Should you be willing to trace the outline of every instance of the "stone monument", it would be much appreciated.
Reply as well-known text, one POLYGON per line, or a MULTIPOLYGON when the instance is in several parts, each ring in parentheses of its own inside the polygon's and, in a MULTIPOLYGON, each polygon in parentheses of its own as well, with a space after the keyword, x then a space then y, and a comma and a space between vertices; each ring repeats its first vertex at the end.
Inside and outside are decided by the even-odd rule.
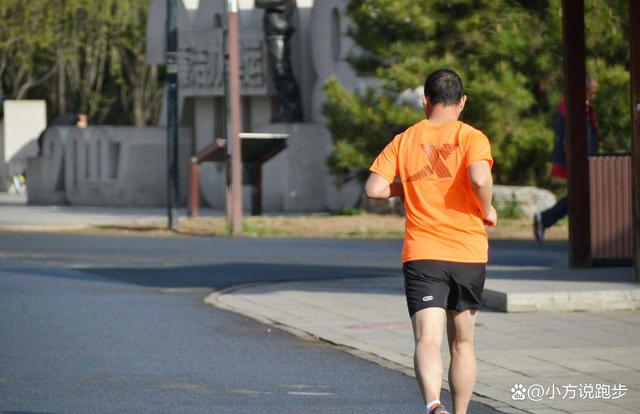
MULTIPOLYGON (((239 0, 240 89, 242 111, 241 130, 247 133, 285 133, 289 135, 286 148, 263 166, 262 204, 265 211, 327 211, 355 205, 363 185, 354 182, 338 187, 327 169, 326 160, 333 147, 331 136, 325 125, 321 110, 325 97, 322 87, 330 77, 336 77, 344 86, 353 90, 372 84, 373 79, 356 76, 346 59, 357 50, 347 34, 349 21, 346 15, 347 0, 239 0)), ((44 154, 31 160, 28 186, 30 202, 65 202, 73 204, 164 205, 164 182, 161 175, 166 173, 166 156, 162 153, 165 143, 161 127, 166 126, 166 114, 161 114, 158 128, 89 127, 81 131, 72 128, 54 127, 44 135, 44 154), (147 175, 137 169, 144 164, 151 166, 147 175)), ((186 170, 189 158, 218 138, 228 138, 228 117, 225 95, 226 0, 181 0, 178 12, 178 103, 180 131, 180 168, 186 170)), ((146 47, 147 63, 164 65, 166 0, 151 0, 147 24, 146 47)), ((225 209, 225 170, 222 163, 204 162, 200 167, 200 195, 206 205, 218 209, 225 209)), ((185 202, 186 178, 180 177, 181 201, 185 202)), ((250 200, 250 187, 244 186, 244 200, 250 200)), ((252 207, 244 202, 247 212, 252 207)))
MULTIPOLYGON (((273 132, 289 134, 288 148, 263 166, 263 207, 265 211, 325 211, 355 205, 361 190, 361 184, 353 182, 341 187, 336 186, 326 166, 326 159, 334 146, 325 125, 321 110, 325 97, 323 86, 330 77, 336 77, 348 88, 355 90, 373 84, 373 79, 358 77, 346 60, 355 50, 354 42, 347 36, 349 20, 346 14, 347 0, 239 0, 242 121, 242 132, 273 132), (294 121, 303 118, 306 122, 273 122, 287 120, 288 102, 297 102, 300 117, 292 111, 294 121), (295 81, 295 88, 279 91, 279 79, 282 74, 295 81), (277 37, 273 39, 278 48, 270 45, 269 34, 277 37), (283 95, 294 97, 282 104, 283 95), (288 55, 290 59, 286 63, 281 59, 288 55)), ((179 14, 179 106, 181 123, 194 132, 194 153, 209 144, 217 137, 227 137, 223 46, 226 27, 225 0, 200 0, 197 5, 184 2, 179 14)), ((152 0, 147 28, 147 61, 160 64, 164 62, 164 36, 165 0, 152 0)), ((201 165, 200 194, 207 205, 220 209, 225 207, 224 166, 220 163, 206 162, 201 165)), ((250 200, 250 189, 245 187, 244 200, 250 200)))

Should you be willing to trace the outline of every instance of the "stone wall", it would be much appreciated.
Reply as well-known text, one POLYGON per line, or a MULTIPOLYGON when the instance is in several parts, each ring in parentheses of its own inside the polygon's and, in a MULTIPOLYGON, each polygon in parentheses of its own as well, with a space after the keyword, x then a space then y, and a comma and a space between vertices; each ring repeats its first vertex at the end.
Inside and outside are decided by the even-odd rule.
MULTIPOLYGON (((27 172, 28 182, 27 191, 29 204, 61 204, 107 206, 166 206, 167 172, 166 129, 157 127, 141 128, 129 127, 99 126, 86 128, 64 127, 53 127, 47 130, 44 136, 41 156, 29 159, 27 172)), ((183 204, 186 199, 187 177, 187 165, 191 152, 191 131, 183 127, 180 131, 179 156, 179 177, 180 199, 183 204)))

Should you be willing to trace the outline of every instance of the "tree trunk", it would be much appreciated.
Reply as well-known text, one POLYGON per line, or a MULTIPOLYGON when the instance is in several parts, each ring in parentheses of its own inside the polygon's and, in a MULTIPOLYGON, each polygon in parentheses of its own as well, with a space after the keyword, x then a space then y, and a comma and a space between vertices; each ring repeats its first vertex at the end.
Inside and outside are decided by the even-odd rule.
POLYGON ((66 83, 65 79, 66 67, 62 58, 59 58, 59 63, 57 93, 57 106, 58 104, 57 110, 59 114, 65 113, 67 111, 66 90, 66 83))

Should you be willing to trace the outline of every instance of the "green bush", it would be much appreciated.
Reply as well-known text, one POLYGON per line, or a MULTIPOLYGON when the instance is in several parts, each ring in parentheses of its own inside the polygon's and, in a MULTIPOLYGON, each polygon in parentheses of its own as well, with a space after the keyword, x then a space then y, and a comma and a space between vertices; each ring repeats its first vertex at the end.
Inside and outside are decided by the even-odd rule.
POLYGON ((523 217, 523 212, 522 210, 516 201, 510 201, 496 208, 499 219, 518 219, 523 217))

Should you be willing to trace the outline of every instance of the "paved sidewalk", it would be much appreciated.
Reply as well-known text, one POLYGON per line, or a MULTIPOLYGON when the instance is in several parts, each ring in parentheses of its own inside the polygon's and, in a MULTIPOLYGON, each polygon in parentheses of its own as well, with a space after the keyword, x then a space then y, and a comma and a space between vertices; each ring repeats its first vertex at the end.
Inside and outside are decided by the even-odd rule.
MULTIPOLYGON (((48 232, 75 231, 87 228, 99 226, 146 225, 153 223, 162 223, 167 221, 167 212, 166 207, 103 207, 60 205, 27 205, 26 196, 0 192, 0 231, 48 232)), ((199 217, 224 217, 225 211, 206 207, 199 209, 199 217)), ((307 215, 307 212, 269 212, 264 215, 288 216, 307 215)), ((187 218, 187 207, 178 208, 178 220, 187 218)), ((248 204, 245 208, 245 215, 250 215, 250 207, 248 204)))
MULTIPOLYGON (((474 399, 508 413, 640 413, 640 311, 630 311, 590 313, 508 313, 484 311, 478 315, 476 331, 476 348, 478 363, 478 379, 474 399), (588 398, 590 385, 600 393, 609 389, 609 398, 580 399, 580 387, 588 398), (555 391, 554 399, 549 394, 536 401, 530 399, 539 389, 534 383, 555 391), (525 401, 515 401, 511 390, 517 383, 525 387, 525 401), (614 387, 620 383, 627 387, 622 398, 613 399, 614 387), (572 389, 577 395, 571 398, 572 389)), ((390 366, 412 375, 413 338, 404 299, 402 279, 399 274, 397 278, 380 278, 268 284, 241 287, 211 294, 205 299, 206 303, 240 313, 261 321, 298 333, 303 333, 354 349, 354 353, 363 353, 376 360, 388 361, 390 366)), ((445 377, 449 358, 448 351, 443 344, 443 359, 445 363, 445 377)))
MULTIPOLYGON (((20 195, 0 193, 0 230, 9 231, 27 231, 50 232, 79 230, 93 226, 107 226, 156 223, 166 221, 167 217, 166 208, 162 207, 101 207, 26 205, 26 195, 20 195)), ((200 216, 223 216, 224 212, 211 209, 200 209, 200 216)), ((178 211, 180 219, 186 217, 186 209, 182 208, 178 211)))

